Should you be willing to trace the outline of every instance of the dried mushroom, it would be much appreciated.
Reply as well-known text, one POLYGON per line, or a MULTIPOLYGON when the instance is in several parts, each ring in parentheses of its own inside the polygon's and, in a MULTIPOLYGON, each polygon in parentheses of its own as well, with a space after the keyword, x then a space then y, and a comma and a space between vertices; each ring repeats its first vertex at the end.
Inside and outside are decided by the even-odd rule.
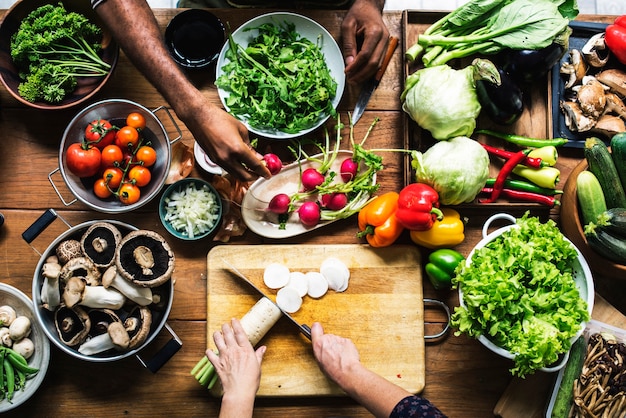
POLYGON ((110 266, 114 263, 115 253, 116 248, 122 238, 121 232, 112 224, 107 222, 99 222, 92 224, 83 235, 80 242, 83 254, 92 261, 98 268, 106 268, 110 266))
POLYGON ((56 254, 58 258, 60 264, 66 264, 70 259, 82 256, 82 251, 81 246, 79 241, 71 239, 63 241, 57 246, 56 250, 56 254))
POLYGON ((91 321, 86 311, 79 306, 71 308, 61 305, 56 311, 54 320, 56 329, 60 339, 63 343, 69 346, 75 346, 82 343, 88 336, 91 326, 91 321))
POLYGON ((174 255, 164 238, 155 232, 143 230, 138 230, 130 233, 124 237, 118 247, 118 251, 116 259, 116 266, 118 271, 121 276, 135 284, 142 287, 155 287, 169 280, 174 269, 174 255))

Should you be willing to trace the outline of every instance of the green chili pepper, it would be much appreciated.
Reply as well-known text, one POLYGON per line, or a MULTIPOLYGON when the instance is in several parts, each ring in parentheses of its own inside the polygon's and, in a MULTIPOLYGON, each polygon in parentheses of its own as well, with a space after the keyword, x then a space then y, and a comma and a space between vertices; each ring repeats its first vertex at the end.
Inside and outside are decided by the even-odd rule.
POLYGON ((452 278, 455 274, 456 267, 465 260, 464 256, 455 250, 449 249, 439 249, 429 254, 429 263, 426 264, 425 271, 429 279, 436 290, 443 290, 450 289, 452 282, 452 278))
POLYGON ((550 139, 538 138, 533 138, 510 134, 501 133, 490 130, 483 129, 474 131, 478 134, 483 134, 499 138, 522 147, 529 147, 534 148, 548 146, 553 146, 557 147, 566 144, 569 140, 566 138, 554 138, 550 139))
MULTIPOLYGON (((504 188, 546 195, 551 195, 562 194, 564 191, 556 189, 541 187, 535 184, 527 181, 515 179, 507 179, 504 184, 504 188)), ((492 187, 495 182, 495 178, 491 178, 486 181, 485 187, 492 187)))

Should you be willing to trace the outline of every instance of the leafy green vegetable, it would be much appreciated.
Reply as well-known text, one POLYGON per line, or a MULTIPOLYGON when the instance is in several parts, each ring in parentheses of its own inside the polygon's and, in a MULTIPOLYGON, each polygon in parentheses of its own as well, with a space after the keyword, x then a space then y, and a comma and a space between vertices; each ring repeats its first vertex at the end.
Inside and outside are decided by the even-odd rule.
POLYGON ((494 54, 504 49, 543 49, 556 40, 562 41, 567 38, 563 33, 569 33, 569 18, 574 18, 578 13, 575 0, 477 0, 466 3, 436 22, 418 37, 417 43, 407 50, 405 54, 408 60, 413 61, 423 54, 422 61, 426 67, 444 64, 452 59, 465 57, 475 54, 494 54))
POLYGON ((452 325, 458 328, 455 335, 465 333, 473 338, 483 335, 496 345, 507 350, 515 355, 515 365, 510 372, 522 377, 558 360, 559 356, 569 350, 572 338, 581 330, 581 323, 590 320, 586 301, 582 299, 574 279, 572 266, 577 258, 577 251, 564 237, 553 220, 543 223, 526 213, 516 225, 473 253, 470 266, 462 265, 453 281, 453 286, 462 289, 464 306, 457 307, 452 317, 452 325))
POLYGON ((20 95, 25 99, 32 102, 42 100, 53 103, 58 103, 74 90, 77 84, 77 77, 104 76, 110 69, 110 65, 102 60, 98 54, 101 49, 101 29, 90 21, 83 15, 75 12, 68 12, 60 2, 59 5, 47 4, 34 10, 23 20, 11 39, 11 56, 20 73, 21 83, 18 88, 20 95))
POLYGON ((226 56, 230 61, 223 68, 224 73, 216 80, 215 84, 229 93, 226 104, 232 114, 247 121, 253 128, 276 130, 288 133, 296 133, 314 126, 321 118, 329 114, 334 117, 337 113, 332 104, 337 92, 337 84, 330 72, 319 44, 321 35, 316 44, 298 34, 293 23, 285 22, 281 26, 268 23, 247 30, 258 30, 258 35, 245 47, 236 43, 229 35, 229 49, 226 56))

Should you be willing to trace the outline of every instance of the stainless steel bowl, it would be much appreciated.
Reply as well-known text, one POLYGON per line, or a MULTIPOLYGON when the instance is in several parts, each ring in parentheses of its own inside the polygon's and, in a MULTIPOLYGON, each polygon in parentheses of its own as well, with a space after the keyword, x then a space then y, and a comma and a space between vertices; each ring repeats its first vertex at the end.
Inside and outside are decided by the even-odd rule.
POLYGON ((171 162, 171 145, 181 137, 181 133, 168 110, 162 107, 152 111, 137 103, 122 99, 111 99, 95 103, 84 109, 73 118, 67 127, 62 138, 58 159, 59 168, 50 173, 49 178, 58 195, 67 207, 76 201, 65 201, 55 184, 51 176, 59 170, 67 186, 77 200, 97 211, 108 213, 122 213, 131 211, 145 205, 155 197, 163 187, 169 171, 171 162), (157 154, 157 162, 150 168, 152 176, 151 183, 141 189, 141 196, 138 202, 130 205, 123 204, 114 196, 104 199, 99 198, 93 193, 92 186, 95 178, 80 178, 69 171, 65 159, 65 155, 69 146, 83 139, 85 129, 92 120, 99 119, 107 119, 117 126, 125 124, 125 117, 132 112, 138 112, 146 118, 146 128, 141 132, 151 143, 157 154), (165 111, 180 134, 171 141, 161 121, 155 114, 161 110, 165 111))

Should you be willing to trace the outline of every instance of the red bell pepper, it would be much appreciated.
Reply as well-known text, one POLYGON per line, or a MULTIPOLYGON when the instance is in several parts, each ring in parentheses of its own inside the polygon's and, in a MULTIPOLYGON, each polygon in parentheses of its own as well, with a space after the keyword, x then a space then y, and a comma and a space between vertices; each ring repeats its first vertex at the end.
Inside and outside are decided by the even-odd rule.
POLYGON ((614 22, 615 23, 608 26, 605 31, 605 42, 608 47, 615 56, 622 64, 626 64, 626 14, 617 18, 614 22))
POLYGON ((427 184, 419 183, 411 183, 400 191, 398 201, 398 208, 396 212, 396 218, 406 229, 416 231, 424 231, 429 229, 433 226, 434 220, 443 220, 443 214, 439 207, 439 197, 437 191, 427 184))

